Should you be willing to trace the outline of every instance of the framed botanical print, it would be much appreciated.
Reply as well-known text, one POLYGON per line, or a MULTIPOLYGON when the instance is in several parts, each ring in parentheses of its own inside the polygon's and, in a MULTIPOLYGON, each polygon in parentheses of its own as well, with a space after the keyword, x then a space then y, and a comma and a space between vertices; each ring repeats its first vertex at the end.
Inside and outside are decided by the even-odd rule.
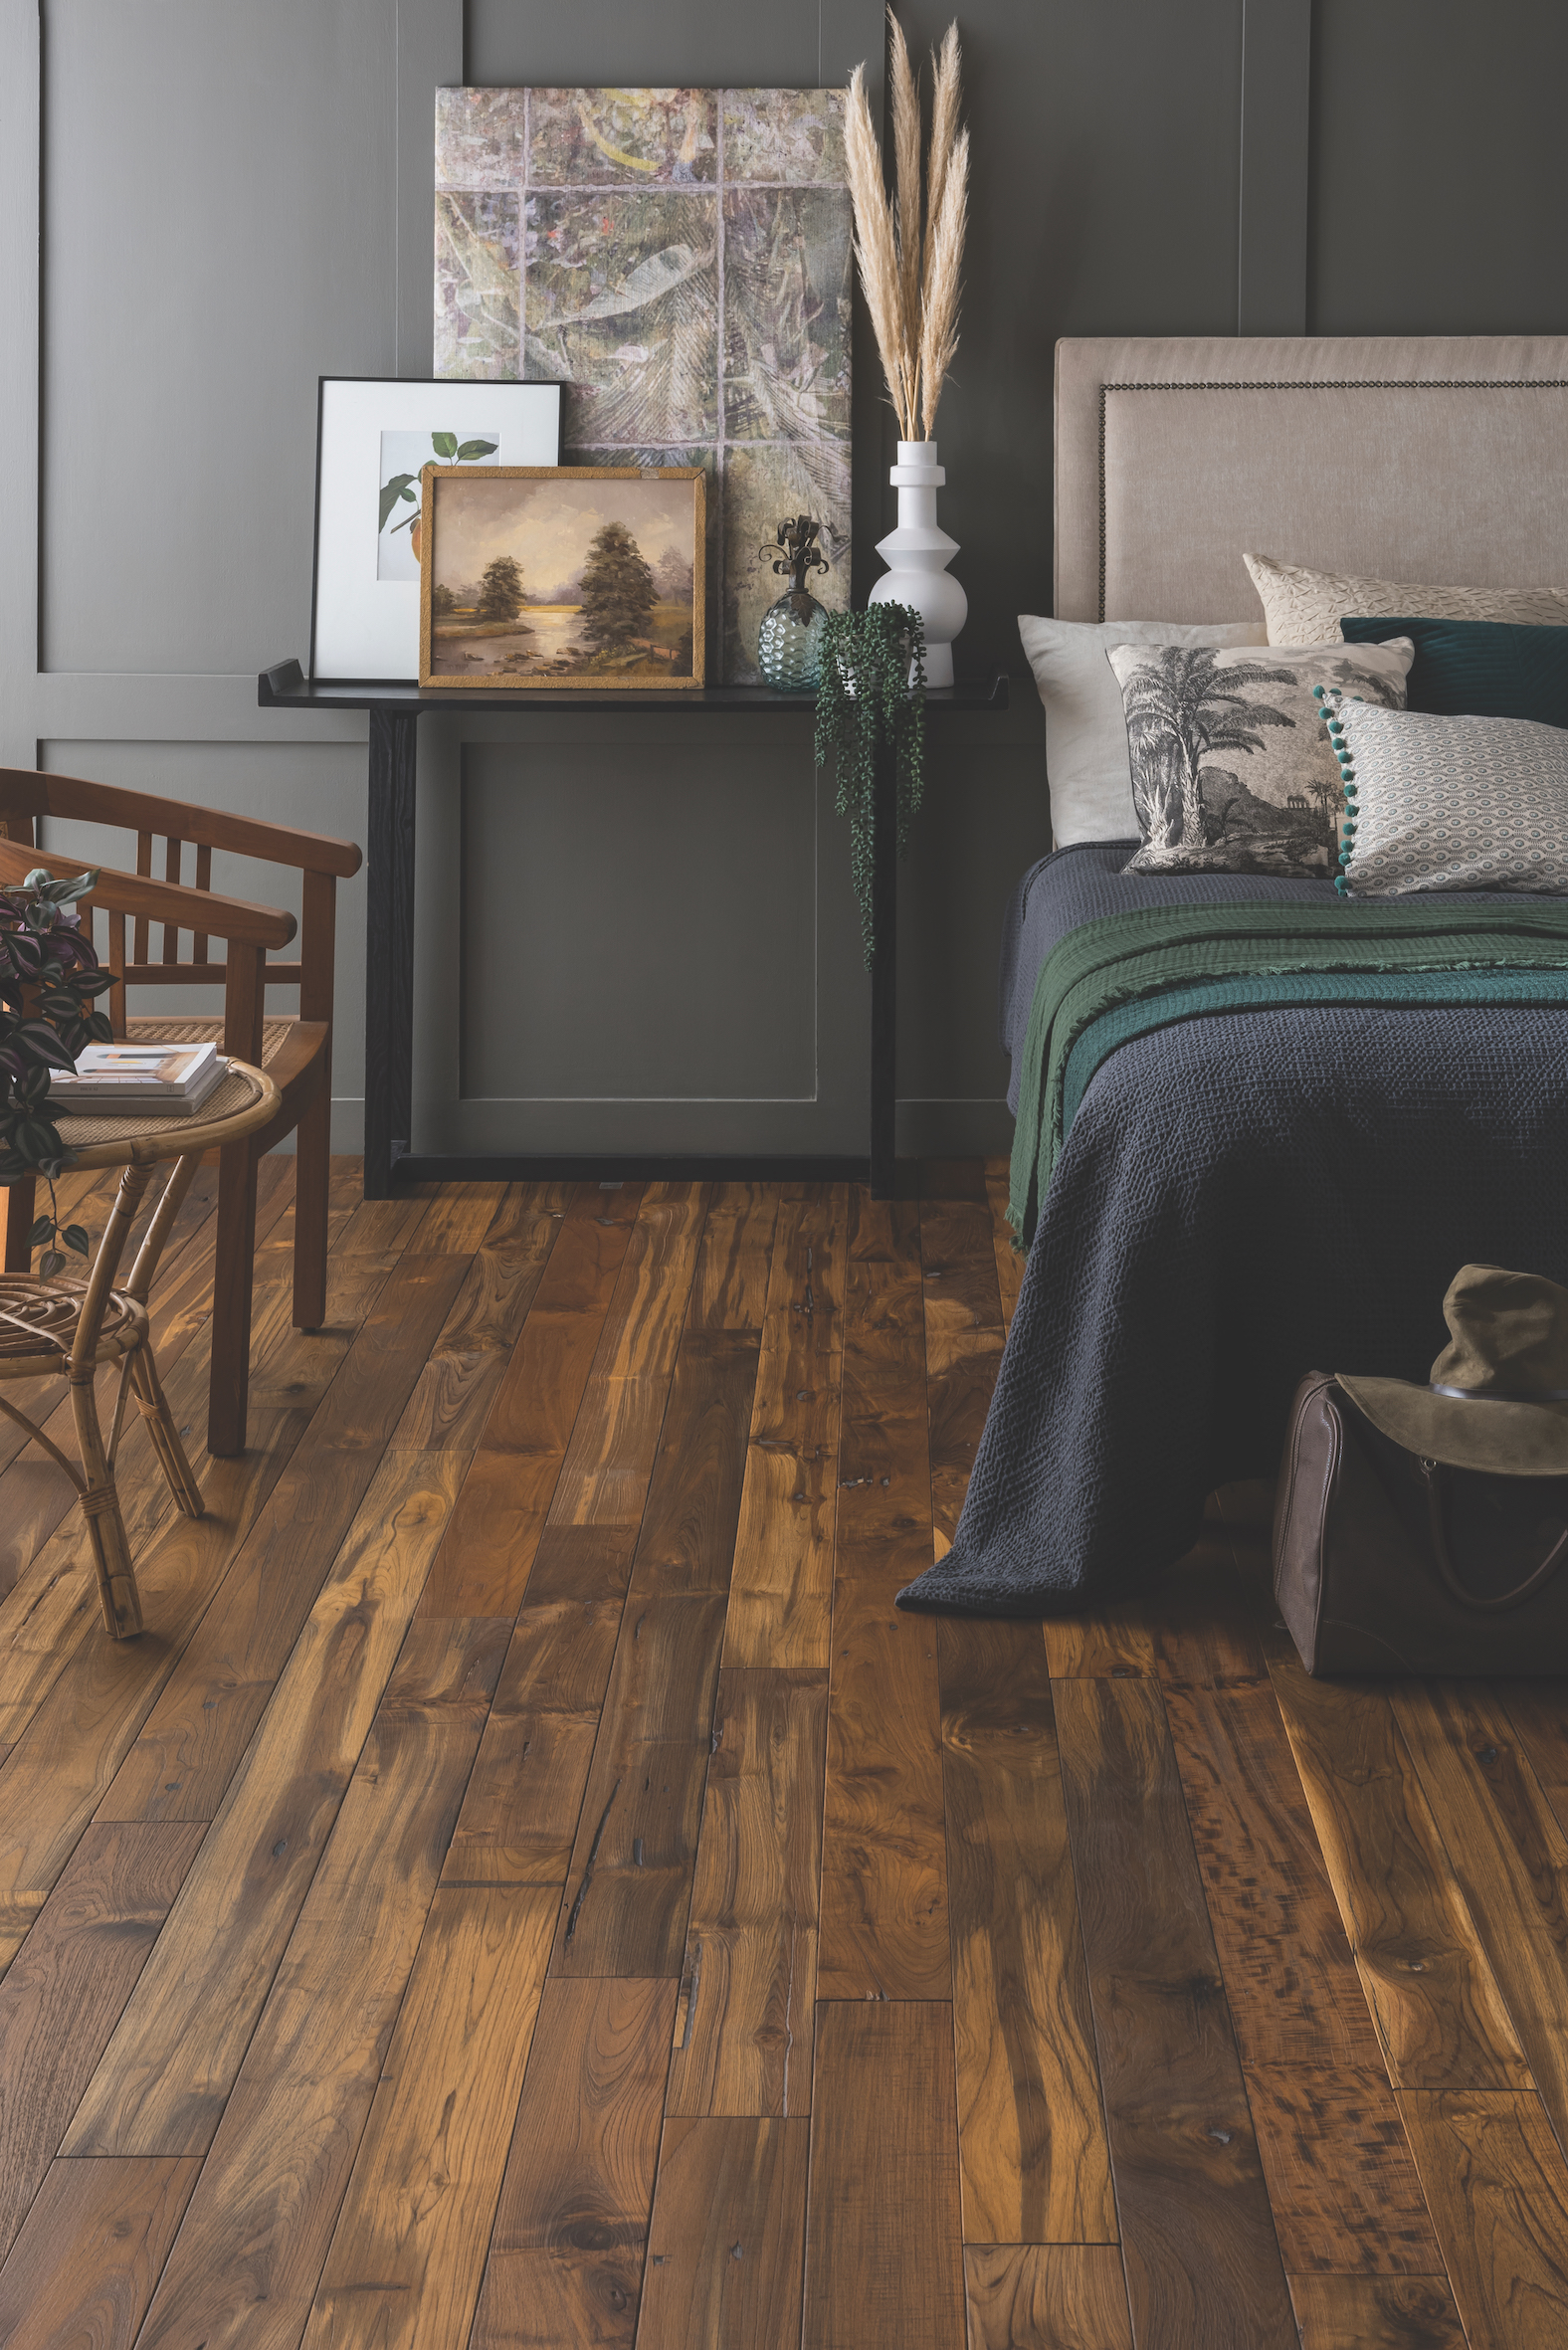
POLYGON ((412 683, 417 673, 419 652, 421 472, 430 463, 450 464, 463 472, 522 465, 554 466, 559 456, 561 388, 558 384, 322 377, 319 383, 315 532, 310 671, 314 679, 412 683))
POLYGON ((425 469, 421 525, 420 685, 465 687, 692 689, 704 683, 705 474, 701 467, 480 467, 460 462, 425 469))

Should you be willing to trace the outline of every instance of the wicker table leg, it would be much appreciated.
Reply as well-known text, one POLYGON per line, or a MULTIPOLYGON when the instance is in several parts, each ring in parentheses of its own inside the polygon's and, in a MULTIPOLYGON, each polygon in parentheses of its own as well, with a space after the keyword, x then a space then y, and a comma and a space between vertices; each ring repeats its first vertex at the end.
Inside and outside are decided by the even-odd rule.
POLYGON ((178 1506, 189 1516, 198 1517, 204 1513, 204 1501, 161 1387, 148 1338, 130 1359, 130 1375, 149 1435, 167 1482, 178 1506))
POLYGON ((105 1631, 114 1639, 132 1638, 143 1630, 140 1603, 118 1497, 104 1454, 92 1381, 72 1381, 72 1397, 87 1482, 80 1496, 92 1543, 105 1631))
POLYGON ((152 1166, 131 1164, 123 1170, 113 1208, 98 1248, 81 1310, 68 1371, 83 1473, 82 1504, 92 1540, 105 1630, 115 1639, 130 1638, 142 1630, 140 1604, 124 1525, 98 1414, 96 1391, 97 1352, 104 1313, 124 1244, 151 1177, 152 1166))

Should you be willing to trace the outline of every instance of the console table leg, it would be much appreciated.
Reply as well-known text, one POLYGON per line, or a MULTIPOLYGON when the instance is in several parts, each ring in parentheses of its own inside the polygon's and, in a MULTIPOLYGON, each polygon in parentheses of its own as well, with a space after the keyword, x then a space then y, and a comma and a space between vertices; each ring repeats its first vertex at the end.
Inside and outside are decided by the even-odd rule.
POLYGON ((895 1187, 896 845, 896 779, 893 753, 883 744, 878 750, 873 810, 873 901, 876 944, 872 974, 870 1188, 875 1199, 892 1198, 895 1187))
POLYGON ((366 919, 364 1198, 390 1198, 395 1164, 409 1150, 412 1127, 414 850, 417 713, 371 708, 369 719, 367 906, 366 919))

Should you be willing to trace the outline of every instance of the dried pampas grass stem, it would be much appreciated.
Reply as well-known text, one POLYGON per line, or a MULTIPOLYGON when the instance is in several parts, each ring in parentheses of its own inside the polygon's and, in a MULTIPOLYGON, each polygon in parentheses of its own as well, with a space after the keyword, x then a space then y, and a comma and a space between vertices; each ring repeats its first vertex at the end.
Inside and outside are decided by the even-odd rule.
POLYGON ((933 61, 933 101, 926 198, 927 215, 921 289, 930 285, 935 257, 935 225, 940 212, 946 178, 958 135, 961 54, 956 22, 952 22, 933 61))
POLYGON ((930 260, 923 291, 919 360, 919 392, 923 437, 931 439, 939 397, 957 345, 957 317, 961 289, 961 264, 967 221, 969 135, 967 129, 959 133, 947 163, 940 201, 929 242, 930 260))
POLYGON ((848 171, 854 209, 856 256, 901 439, 931 438, 938 402, 957 344, 957 323, 967 217, 969 137, 959 126, 961 51, 954 22, 933 57, 932 120, 921 194, 921 98, 902 31, 888 7, 894 187, 890 196, 884 186, 879 144, 866 96, 864 67, 851 76, 846 120, 848 171))
POLYGON ((900 277, 892 210, 883 188, 880 153, 865 93, 864 68, 857 66, 851 78, 846 117, 847 166, 855 219, 855 252, 883 369, 903 437, 913 438, 917 401, 914 367, 906 345, 900 277))
POLYGON ((921 260, 921 111, 920 98, 904 36, 889 7, 889 86, 892 118, 899 285, 906 358, 912 361, 917 340, 921 260))

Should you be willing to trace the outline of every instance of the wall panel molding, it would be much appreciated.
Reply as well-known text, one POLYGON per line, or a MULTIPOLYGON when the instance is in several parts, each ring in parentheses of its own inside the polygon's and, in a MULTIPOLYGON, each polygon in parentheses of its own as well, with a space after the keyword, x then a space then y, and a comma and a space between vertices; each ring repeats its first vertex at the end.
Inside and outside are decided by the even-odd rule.
POLYGON ((1238 291, 1239 335, 1301 335, 1306 330, 1311 19, 1311 0, 1243 0, 1243 35, 1238 291))
POLYGON ((465 0, 397 0, 397 280, 396 371, 399 376, 428 377, 433 373, 434 95, 439 87, 463 84, 464 74, 465 0))
POLYGON ((5 531, 0 536, 0 764, 33 766, 39 728, 32 703, 38 646, 40 189, 42 57, 42 23, 36 0, 0 0, 0 221, 6 225, 0 240, 0 417, 4 423, 8 481, 5 531))

